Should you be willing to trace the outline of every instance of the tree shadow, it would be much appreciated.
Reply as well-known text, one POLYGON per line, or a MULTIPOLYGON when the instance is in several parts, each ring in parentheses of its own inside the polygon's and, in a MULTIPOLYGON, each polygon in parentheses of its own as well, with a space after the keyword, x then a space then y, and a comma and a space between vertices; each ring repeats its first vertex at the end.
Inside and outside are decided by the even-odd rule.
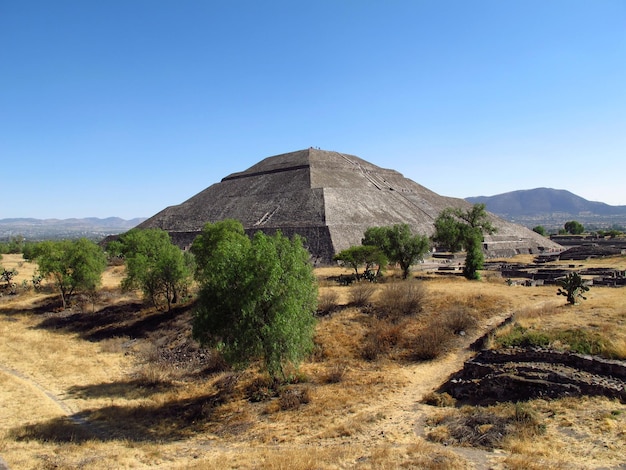
POLYGON ((191 303, 174 307, 169 312, 155 311, 146 314, 144 304, 139 302, 128 303, 128 304, 109 306, 96 313, 91 314, 79 313, 62 314, 48 317, 38 324, 37 328, 66 331, 79 334, 81 338, 90 341, 98 341, 117 337, 146 338, 150 333, 160 329, 168 322, 187 312, 192 308, 191 303))
POLYGON ((77 443, 93 440, 105 441, 126 440, 133 442, 170 442, 190 437, 215 423, 214 416, 216 407, 225 400, 222 391, 189 399, 176 400, 160 405, 118 406, 108 406, 103 408, 83 411, 67 417, 55 418, 42 423, 29 424, 14 428, 10 432, 10 436, 17 441, 35 440, 40 442, 77 443))
POLYGON ((13 305, 0 305, 0 313, 7 315, 12 315, 26 312, 36 314, 38 315, 47 314, 51 312, 57 311, 62 308, 62 303, 59 296, 50 294, 35 300, 27 307, 17 307, 13 305))
POLYGON ((146 398, 158 393, 166 392, 176 387, 169 381, 163 381, 156 383, 146 384, 145 380, 135 379, 134 380, 77 386, 70 387, 66 393, 73 398, 87 399, 104 398, 112 398, 116 397, 130 399, 146 398))

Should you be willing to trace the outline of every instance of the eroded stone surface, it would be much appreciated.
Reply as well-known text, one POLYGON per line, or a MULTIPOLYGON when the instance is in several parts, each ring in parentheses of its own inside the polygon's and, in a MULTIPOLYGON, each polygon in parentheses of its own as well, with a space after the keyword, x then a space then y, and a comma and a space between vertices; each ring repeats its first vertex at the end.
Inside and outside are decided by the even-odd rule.
POLYGON ((534 348, 516 348, 507 350, 485 350, 465 363, 464 368, 441 387, 439 391, 448 393, 459 401, 480 404, 504 401, 515 401, 536 398, 554 398, 566 396, 600 395, 619 399, 626 403, 626 362, 578 354, 534 348))

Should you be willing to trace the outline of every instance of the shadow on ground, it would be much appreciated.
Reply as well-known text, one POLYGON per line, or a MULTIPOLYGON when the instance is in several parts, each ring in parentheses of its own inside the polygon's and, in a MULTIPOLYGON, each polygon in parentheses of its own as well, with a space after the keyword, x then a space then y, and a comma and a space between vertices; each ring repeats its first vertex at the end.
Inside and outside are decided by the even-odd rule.
POLYGON ((191 437, 201 431, 212 431, 218 434, 238 434, 252 427, 252 422, 242 421, 232 423, 220 419, 218 409, 220 404, 227 400, 224 390, 214 393, 188 399, 175 400, 157 405, 121 406, 110 406, 98 409, 83 411, 75 415, 57 418, 42 423, 30 424, 11 429, 10 433, 16 440, 66 443, 71 442, 78 443, 93 440, 107 441, 126 440, 133 442, 169 442, 191 437))
POLYGON ((122 398, 131 399, 146 398, 156 394, 166 392, 174 388, 173 383, 168 381, 147 384, 145 380, 139 379, 126 381, 86 385, 84 386, 73 386, 66 392, 73 398, 87 399, 106 398, 122 398))
POLYGON ((40 322, 37 328, 53 330, 61 330, 78 334, 84 339, 90 341, 99 341, 116 337, 145 338, 152 332, 162 329, 165 324, 172 321, 180 315, 188 312, 193 306, 189 304, 177 306, 168 312, 149 310, 140 302, 128 303, 128 304, 109 306, 93 314, 77 313, 65 313, 53 314, 40 322))

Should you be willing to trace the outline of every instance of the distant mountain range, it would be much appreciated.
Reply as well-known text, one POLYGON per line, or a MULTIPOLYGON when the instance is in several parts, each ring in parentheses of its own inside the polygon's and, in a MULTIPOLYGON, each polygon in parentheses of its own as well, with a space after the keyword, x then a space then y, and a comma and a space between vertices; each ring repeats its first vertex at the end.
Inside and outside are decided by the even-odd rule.
POLYGON ((484 203, 488 211, 508 220, 524 225, 531 228, 538 225, 542 225, 547 228, 561 228, 564 223, 570 220, 576 220, 591 228, 606 228, 616 226, 626 226, 626 206, 613 206, 600 202, 589 201, 568 191, 548 188, 539 188, 535 189, 514 191, 492 196, 469 197, 465 200, 471 203, 484 203))
POLYGON ((36 240, 85 237, 93 239, 99 239, 111 235, 122 233, 134 227, 145 220, 145 218, 136 218, 129 220, 116 217, 102 218, 90 218, 50 219, 18 218, 10 218, 0 219, 0 240, 20 235, 29 240, 36 240))

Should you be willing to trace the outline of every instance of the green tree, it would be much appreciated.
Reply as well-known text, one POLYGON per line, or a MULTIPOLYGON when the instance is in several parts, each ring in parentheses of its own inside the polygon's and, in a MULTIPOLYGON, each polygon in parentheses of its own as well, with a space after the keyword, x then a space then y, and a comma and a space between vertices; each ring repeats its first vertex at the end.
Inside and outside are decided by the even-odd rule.
POLYGON ((243 227, 241 223, 232 219, 227 219, 214 224, 207 224, 199 236, 194 241, 191 250, 196 260, 196 265, 195 276, 199 283, 203 281, 205 274, 213 277, 224 271, 229 269, 229 265, 240 261, 237 257, 242 249, 249 245, 250 240, 246 235, 243 227), (215 253, 219 253, 221 264, 217 264, 215 257, 215 253), (211 266, 212 272, 205 272, 207 266, 211 266), (223 248, 228 246, 228 250, 223 248), (230 248, 233 252, 229 252, 230 248))
POLYGON ((448 208, 443 210, 435 221, 435 233, 432 238, 434 242, 445 247, 452 252, 457 252, 463 249, 467 252, 463 274, 468 279, 476 280, 480 278, 479 271, 483 267, 484 259, 482 245, 484 234, 491 234, 496 232, 496 228, 490 223, 484 204, 475 204, 469 209, 465 210, 458 208, 448 208))
POLYGON ((39 273, 45 278, 52 278, 55 284, 59 288, 63 304, 63 308, 67 308, 72 295, 80 290, 90 293, 94 293, 101 283, 101 277, 106 267, 106 257, 100 247, 95 243, 85 238, 81 238, 76 240, 46 241, 37 244, 33 254, 38 264, 39 273))
POLYGON ((242 365, 259 358, 263 363, 265 369, 272 378, 285 377, 285 369, 287 365, 297 366, 313 348, 314 316, 317 305, 317 285, 309 259, 310 255, 303 246, 301 238, 296 235, 291 241, 279 232, 270 236, 258 231, 251 240, 244 233, 240 223, 231 221, 205 224, 201 235, 195 239, 192 248, 198 262, 197 278, 200 283, 200 291, 193 321, 193 334, 201 343, 219 348, 228 362, 234 365, 242 365))
POLYGON ((545 237, 547 234, 547 233, 544 227, 540 225, 539 226, 535 226, 532 230, 537 233, 545 237))
POLYGON ((427 236, 417 235, 413 235, 410 230, 408 224, 398 224, 393 226, 371 227, 365 231, 362 243, 364 245, 376 246, 387 258, 390 262, 399 264, 403 274, 403 279, 407 278, 410 270, 410 266, 423 259, 424 255, 430 250, 430 242, 427 236))
POLYGON ((25 242, 25 237, 22 235, 17 235, 8 239, 8 242, 0 242, 0 253, 13 254, 17 254, 22 252, 25 242))
POLYGON ((584 227, 580 222, 576 221, 569 221, 564 224, 564 228, 566 232, 570 234, 577 235, 582 234, 584 231, 584 227))
POLYGON ((27 242, 29 243, 25 243, 23 249, 22 254, 23 252, 23 258, 28 261, 33 261, 36 257, 38 246, 40 242, 27 242))
POLYGON ((179 247, 173 244, 168 233, 160 229, 133 229, 121 236, 118 241, 111 242, 108 247, 109 252, 115 255, 121 255, 126 265, 126 276, 122 282, 122 288, 127 290, 136 289, 141 289, 144 295, 156 308, 165 303, 169 312, 173 304, 177 303, 180 294, 188 287, 192 274, 192 259, 185 255, 179 247))
POLYGON ((584 281, 578 273, 572 272, 562 279, 558 281, 559 288, 556 295, 562 295, 566 297, 569 304, 573 305, 576 304, 579 298, 586 299, 582 293, 589 291, 589 286, 586 285, 584 281))
POLYGON ((364 271, 366 272, 370 270, 374 265, 378 266, 378 272, 380 272, 382 266, 384 266, 387 262, 386 257, 378 247, 370 245, 357 245, 343 250, 335 255, 333 259, 344 263, 352 267, 355 271, 357 279, 360 277, 358 270, 359 266, 365 266, 364 271))

